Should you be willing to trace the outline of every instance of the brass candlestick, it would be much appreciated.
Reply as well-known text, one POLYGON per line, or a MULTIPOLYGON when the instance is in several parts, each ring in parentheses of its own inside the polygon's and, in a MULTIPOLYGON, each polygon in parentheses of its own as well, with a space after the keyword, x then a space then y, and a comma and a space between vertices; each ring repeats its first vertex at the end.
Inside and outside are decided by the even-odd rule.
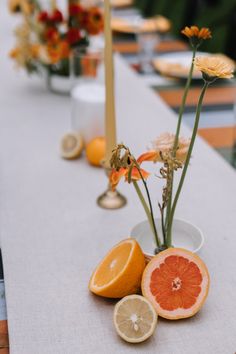
MULTIPOLYGON (((125 206, 127 202, 127 199, 121 194, 117 191, 118 190, 113 191, 110 184, 109 182, 107 190, 101 195, 99 196, 97 200, 97 204, 102 208, 107 209, 117 209, 121 208, 125 206)), ((110 172, 111 172, 111 168, 107 167, 104 166, 107 177, 109 178, 110 172)))

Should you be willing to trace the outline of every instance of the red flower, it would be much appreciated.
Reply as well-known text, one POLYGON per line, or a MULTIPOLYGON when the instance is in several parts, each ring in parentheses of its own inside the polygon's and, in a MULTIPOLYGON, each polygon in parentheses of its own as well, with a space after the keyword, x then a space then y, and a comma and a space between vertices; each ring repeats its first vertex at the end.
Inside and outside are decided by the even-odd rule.
POLYGON ((83 11, 83 10, 82 6, 81 6, 77 4, 70 4, 69 7, 69 15, 71 16, 75 16, 80 15, 83 11))
POLYGON ((67 33, 67 38, 68 42, 72 45, 80 41, 81 37, 80 30, 76 28, 70 28, 68 32, 67 33))
POLYGON ((43 11, 39 13, 38 17, 38 21, 44 23, 48 21, 49 19, 48 13, 45 11, 43 11))
POLYGON ((55 43, 57 42, 59 38, 59 34, 56 28, 52 27, 50 27, 46 30, 45 35, 45 39, 51 42, 55 43))
POLYGON ((55 9, 51 17, 50 16, 50 21, 54 23, 61 23, 63 20, 63 16, 61 12, 62 11, 60 11, 57 9, 55 9))

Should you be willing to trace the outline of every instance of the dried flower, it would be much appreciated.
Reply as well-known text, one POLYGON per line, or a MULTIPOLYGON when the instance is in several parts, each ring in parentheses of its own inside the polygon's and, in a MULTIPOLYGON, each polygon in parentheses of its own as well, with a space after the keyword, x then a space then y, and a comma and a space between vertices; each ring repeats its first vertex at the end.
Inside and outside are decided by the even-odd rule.
MULTIPOLYGON (((145 161, 162 162, 163 162, 163 156, 174 150, 173 149, 175 139, 175 135, 174 134, 166 133, 162 133, 152 144, 152 149, 149 151, 141 155, 138 159, 138 163, 141 163, 145 161)), ((176 158, 181 161, 184 162, 187 154, 190 142, 190 139, 182 138, 184 137, 179 137, 178 142, 178 146, 176 152, 176 158)))
POLYGON ((120 171, 116 171, 114 168, 111 172, 110 177, 109 176, 111 186, 113 191, 115 190, 122 177, 125 177, 125 181, 128 182, 136 181, 140 180, 141 178, 146 179, 149 177, 149 173, 142 169, 138 170, 138 168, 133 166, 129 168, 125 168, 123 167, 118 170, 120 171), (130 181, 129 180, 129 173, 130 175, 130 181), (142 174, 142 178, 141 176, 140 174, 142 174))
POLYGON ((112 156, 110 162, 111 167, 113 168, 110 175, 110 181, 112 189, 114 190, 122 177, 125 177, 125 180, 130 183, 130 182, 148 178, 149 173, 139 167, 139 165, 133 156, 130 151, 126 146, 122 144, 118 144, 116 148, 113 151, 112 156))
POLYGON ((234 69, 231 63, 224 59, 220 57, 216 56, 211 56, 207 57, 203 56, 205 57, 197 57, 195 60, 195 67, 202 72, 203 76, 203 78, 207 81, 211 82, 218 78, 227 79, 229 79, 233 77, 233 73, 234 69))

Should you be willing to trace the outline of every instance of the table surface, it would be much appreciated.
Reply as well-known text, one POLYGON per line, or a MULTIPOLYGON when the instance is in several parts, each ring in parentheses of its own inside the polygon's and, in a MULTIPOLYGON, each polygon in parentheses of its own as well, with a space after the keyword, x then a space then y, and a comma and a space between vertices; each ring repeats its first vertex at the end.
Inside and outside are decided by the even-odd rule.
MULTIPOLYGON (((129 198, 127 207, 117 211, 105 211, 96 206, 96 197, 105 189, 106 181, 103 171, 90 167, 84 159, 70 162, 59 159, 59 140, 69 127, 70 105, 69 98, 48 94, 39 80, 27 78, 24 74, 15 72, 12 68, 12 64, 5 56, 11 45, 12 20, 1 7, 0 16, 0 30, 10 40, 2 42, 0 99, 1 113, 0 146, 1 176, 0 191, 1 199, 0 222, 10 344, 11 354, 41 354, 108 353, 146 353, 177 354, 194 353, 223 354, 234 353, 236 349, 236 310, 234 296, 236 283, 235 240, 236 219, 235 215, 236 199, 235 171, 199 137, 197 140, 190 169, 176 215, 192 222, 201 227, 207 240, 200 254, 208 266, 211 277, 211 287, 208 299, 203 309, 192 319, 176 322, 160 320, 157 331, 149 341, 138 346, 128 345, 117 337, 112 324, 114 302, 93 296, 88 291, 87 287, 90 274, 98 262, 111 246, 128 235, 131 227, 145 217, 134 192, 128 185, 122 185, 121 190, 129 198)), ((174 131, 177 118, 160 97, 144 85, 142 81, 119 56, 116 60, 116 92, 118 135, 120 141, 127 142, 135 153, 141 153, 148 143, 163 131, 174 131)), ((160 192, 161 186, 151 182, 150 187, 153 192, 160 192)), ((183 134, 188 136, 189 130, 183 126, 183 134)))

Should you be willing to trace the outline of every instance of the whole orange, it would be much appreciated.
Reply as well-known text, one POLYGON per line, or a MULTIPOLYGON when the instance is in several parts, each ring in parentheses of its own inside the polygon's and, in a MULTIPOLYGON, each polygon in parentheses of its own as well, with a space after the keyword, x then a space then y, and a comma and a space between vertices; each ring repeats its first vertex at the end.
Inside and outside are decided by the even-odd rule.
POLYGON ((105 138, 103 137, 96 137, 89 142, 86 147, 86 156, 89 163, 95 166, 101 166, 101 163, 105 156, 105 138))

